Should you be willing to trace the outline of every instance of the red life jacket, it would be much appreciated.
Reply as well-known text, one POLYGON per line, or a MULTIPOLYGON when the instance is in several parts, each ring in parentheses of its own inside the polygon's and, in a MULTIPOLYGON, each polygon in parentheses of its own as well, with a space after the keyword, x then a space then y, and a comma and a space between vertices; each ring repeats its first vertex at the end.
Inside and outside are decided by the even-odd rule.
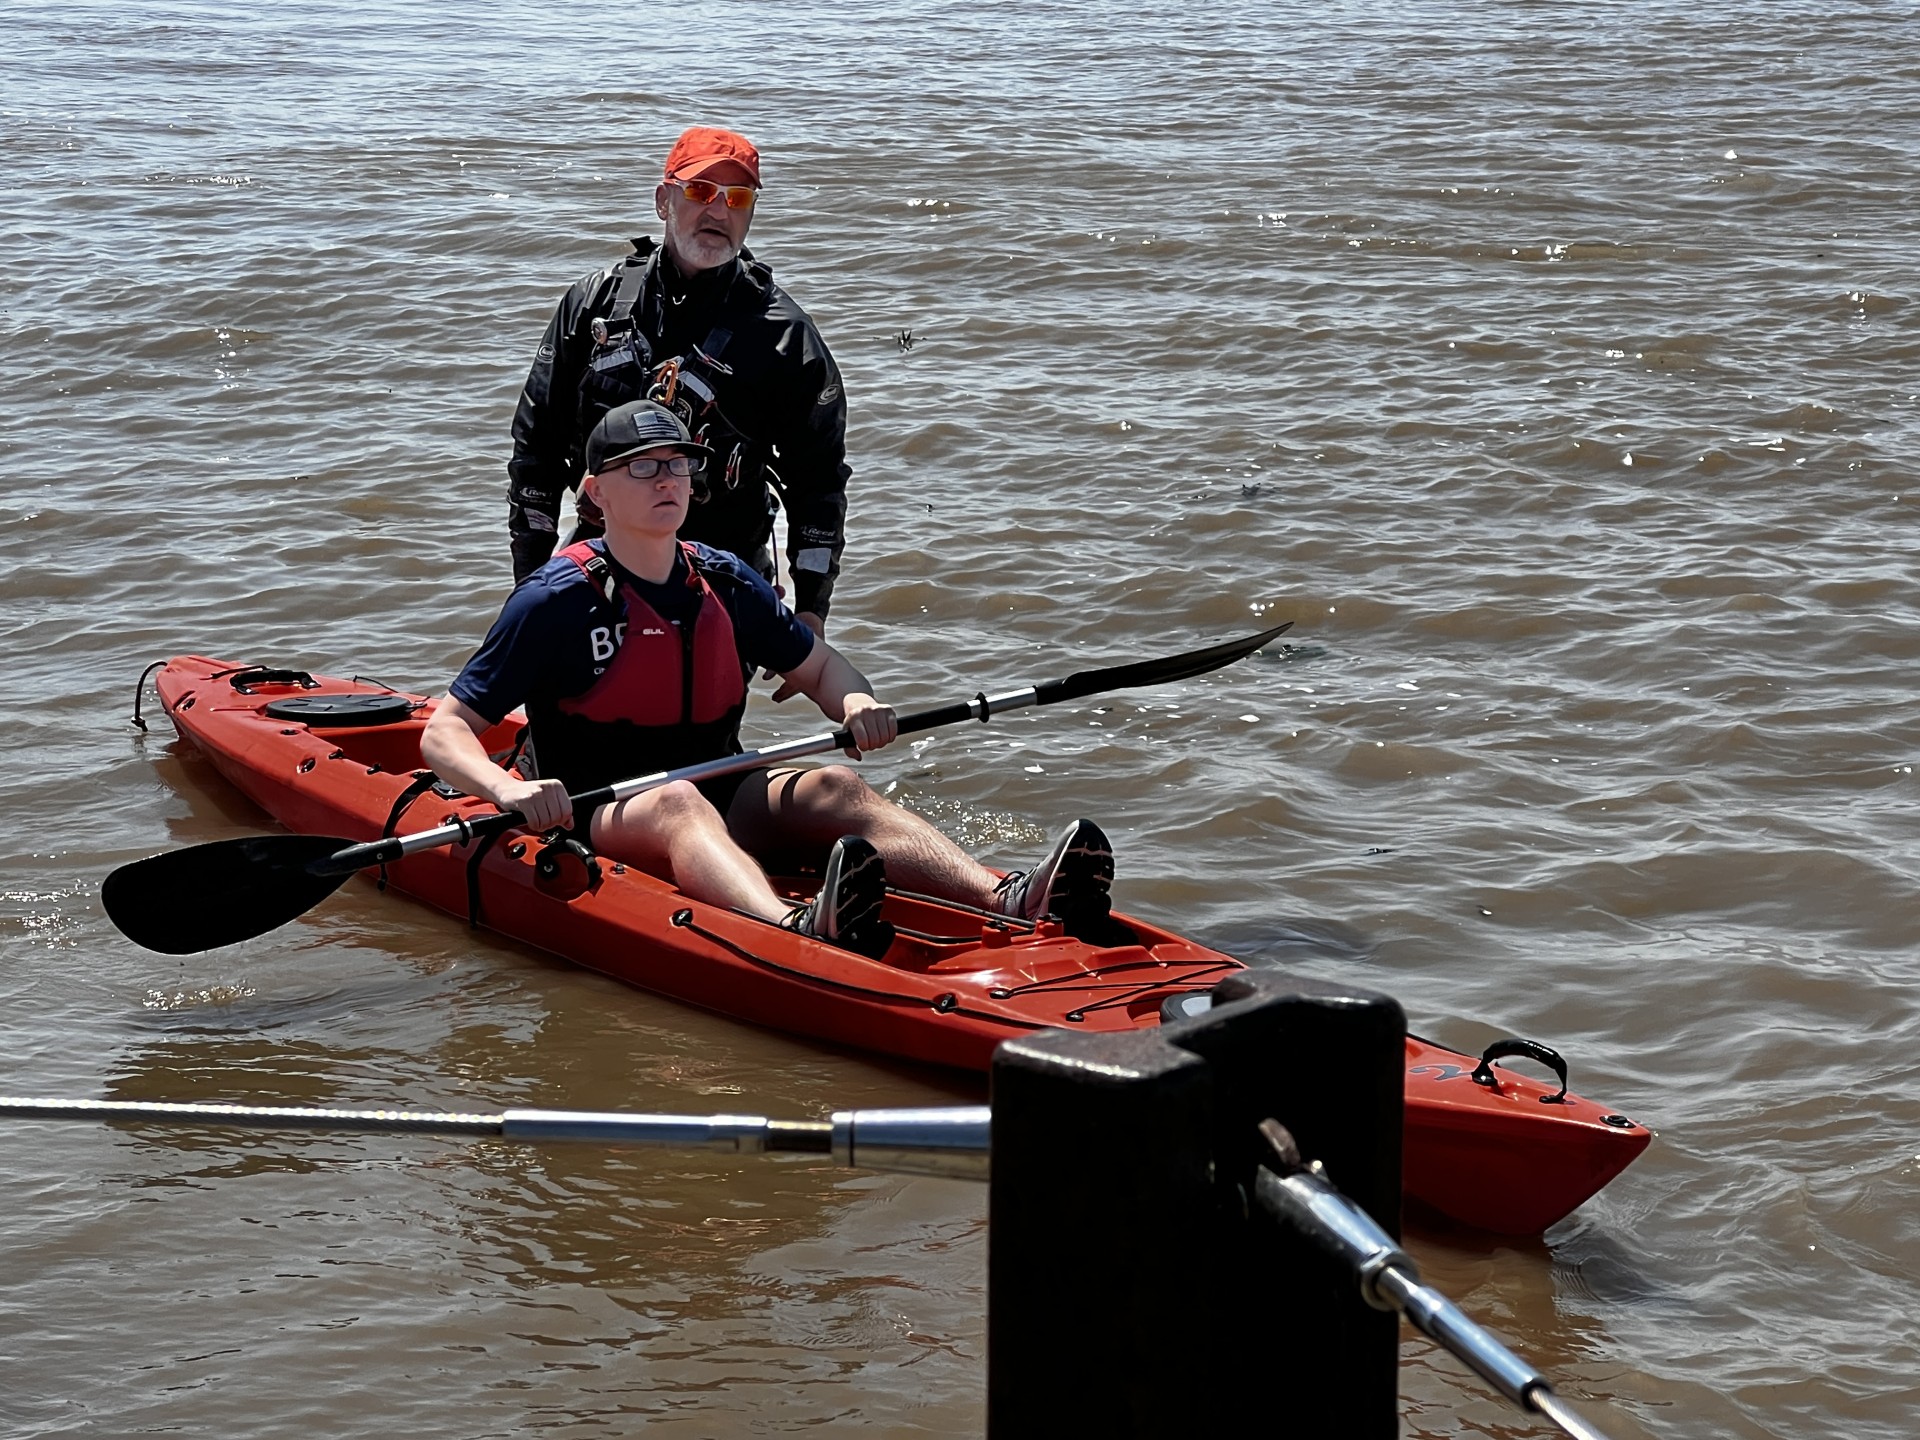
POLYGON ((679 626, 667 623, 628 582, 620 580, 598 545, 584 541, 559 552, 579 566, 604 603, 596 604, 588 641, 605 666, 587 691, 529 710, 541 772, 562 780, 572 792, 739 752, 738 729, 748 696, 748 672, 739 655, 729 612, 696 563, 692 549, 683 542, 688 588, 697 595, 693 614, 679 626))

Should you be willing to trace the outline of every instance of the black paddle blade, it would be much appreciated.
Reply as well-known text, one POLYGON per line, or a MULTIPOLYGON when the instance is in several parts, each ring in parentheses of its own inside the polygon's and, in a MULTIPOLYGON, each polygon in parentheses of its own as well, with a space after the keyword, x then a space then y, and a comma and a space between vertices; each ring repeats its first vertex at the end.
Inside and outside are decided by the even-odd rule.
POLYGON ((276 835, 238 838, 160 854, 116 868, 102 883, 101 900, 110 919, 123 934, 141 946, 167 955, 193 954, 250 939, 272 930, 312 908, 340 887, 350 873, 315 875, 306 867, 355 843, 338 837, 276 835))
POLYGON ((1035 686, 1036 704, 1046 705, 1125 688, 1154 685, 1187 678, 1225 667, 1260 649, 1291 628, 1291 621, 1258 634, 1183 654, 1102 669, 1077 672, 1061 680, 1035 686))

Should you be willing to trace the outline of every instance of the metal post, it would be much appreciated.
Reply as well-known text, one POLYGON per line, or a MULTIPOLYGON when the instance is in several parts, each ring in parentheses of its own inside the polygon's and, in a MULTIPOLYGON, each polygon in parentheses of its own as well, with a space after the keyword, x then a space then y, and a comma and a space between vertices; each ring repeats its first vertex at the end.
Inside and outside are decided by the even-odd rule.
POLYGON ((1405 1018, 1393 1000, 1254 968, 1218 986, 1211 1011, 1152 1030, 1095 1036, 1055 1030, 1001 1045, 993 1064, 988 1326, 988 1430, 991 1440, 1084 1433, 1109 1437, 1244 1433, 1387 1440, 1397 1433, 1396 1317, 1368 1307, 1343 1267, 1250 1202, 1264 1146, 1257 1124, 1276 1117, 1323 1161, 1331 1178, 1391 1234, 1398 1235, 1405 1018))

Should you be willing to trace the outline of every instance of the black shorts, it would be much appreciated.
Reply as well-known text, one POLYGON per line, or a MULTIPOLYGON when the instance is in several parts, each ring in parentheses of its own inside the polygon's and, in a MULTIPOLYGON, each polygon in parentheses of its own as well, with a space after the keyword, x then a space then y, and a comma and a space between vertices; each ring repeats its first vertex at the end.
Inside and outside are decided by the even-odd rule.
MULTIPOLYGON (((695 787, 713 806, 724 821, 739 790, 750 778, 767 773, 763 768, 756 767, 695 782, 695 787)), ((600 806, 596 806, 575 815, 573 824, 567 832, 569 836, 591 847, 591 822, 600 806)))
POLYGON ((752 768, 696 782, 696 788, 712 804, 724 821, 727 817, 731 806, 741 787, 753 776, 766 773, 756 768, 752 768))

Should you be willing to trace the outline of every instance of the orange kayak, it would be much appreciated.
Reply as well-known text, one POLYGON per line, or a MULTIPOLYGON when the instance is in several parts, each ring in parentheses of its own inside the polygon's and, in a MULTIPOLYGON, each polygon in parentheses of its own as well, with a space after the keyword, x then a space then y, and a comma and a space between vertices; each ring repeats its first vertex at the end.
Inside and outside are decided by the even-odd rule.
MULTIPOLYGON (((884 959, 867 958, 746 916, 690 900, 661 879, 516 830, 497 838, 422 850, 386 867, 389 888, 649 991, 771 1028, 928 1063, 984 1072, 1001 1040, 1052 1026, 1107 1033, 1157 1025, 1245 963, 1135 917, 1115 914, 1131 941, 1095 947, 1065 935, 1053 921, 1031 926, 926 897, 891 894, 885 913, 899 933, 884 959)), ((419 738, 433 702, 371 683, 181 655, 160 666, 154 684, 174 727, 231 782, 290 831, 358 842, 414 833, 494 813, 485 802, 436 790, 420 767, 419 738)), ((1650 1142, 1648 1130, 1578 1095, 1412 1037, 1407 1040, 1403 1185, 1411 1200, 1467 1225, 1507 1233, 1535 1233, 1564 1217, 1622 1171, 1650 1142)), ((512 753, 522 723, 514 716, 482 738, 492 753, 512 753)), ((805 896, 806 881, 777 882, 789 894, 805 896)))

